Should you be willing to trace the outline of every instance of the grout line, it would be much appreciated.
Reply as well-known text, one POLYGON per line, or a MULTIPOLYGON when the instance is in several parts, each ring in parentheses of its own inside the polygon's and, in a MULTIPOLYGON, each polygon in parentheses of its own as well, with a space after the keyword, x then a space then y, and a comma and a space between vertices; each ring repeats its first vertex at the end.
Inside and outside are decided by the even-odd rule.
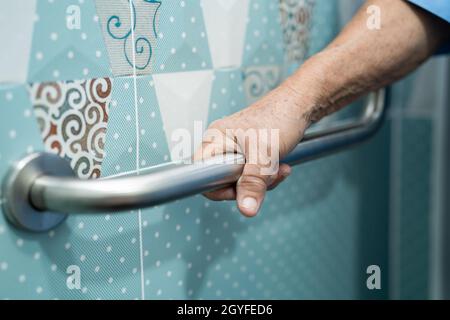
POLYGON ((137 170, 133 170, 129 171, 123 172, 120 173, 99 178, 99 180, 107 180, 119 177, 132 175, 137 174, 137 170))
MULTIPOLYGON (((134 18, 134 5, 133 0, 129 0, 130 8, 131 32, 133 63, 133 77, 134 93, 135 115, 136 139, 136 174, 139 175, 140 173, 139 161, 140 157, 140 150, 139 121, 139 114, 137 98, 137 82, 136 61, 135 32, 134 27, 135 23, 134 18)), ((142 212, 140 208, 138 211, 139 237, 140 258, 141 290, 141 299, 145 301, 144 278, 143 246, 142 218, 142 212)))
MULTIPOLYGON (((170 162, 167 162, 156 165, 140 168, 138 173, 142 173, 144 171, 146 171, 156 169, 167 166, 180 164, 180 162, 174 161, 170 162)), ((123 172, 116 174, 110 175, 103 177, 99 178, 99 180, 106 180, 119 177, 133 175, 133 174, 137 174, 138 172, 137 170, 132 170, 124 172, 123 172)))

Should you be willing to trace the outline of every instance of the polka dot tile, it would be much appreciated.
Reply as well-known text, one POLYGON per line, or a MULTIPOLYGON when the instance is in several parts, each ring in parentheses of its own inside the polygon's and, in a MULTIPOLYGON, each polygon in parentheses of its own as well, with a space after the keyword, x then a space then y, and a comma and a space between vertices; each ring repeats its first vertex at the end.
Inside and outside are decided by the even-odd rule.
POLYGON ((243 65, 246 66, 260 65, 283 64, 284 60, 283 44, 279 4, 275 1, 253 0, 250 1, 245 43, 243 55, 243 65))
POLYGON ((137 156, 135 150, 139 138, 136 125, 137 111, 134 101, 134 82, 132 77, 123 77, 121 78, 116 78, 112 89, 110 107, 110 115, 108 123, 108 127, 105 139, 105 154, 102 169, 102 175, 107 176, 125 173, 136 170, 137 156))
POLYGON ((158 44, 155 52, 154 73, 176 72, 198 70, 211 69, 212 65, 211 59, 203 17, 199 1, 176 1, 163 1, 159 11, 159 17, 158 44))
MULTIPOLYGON (((0 298, 54 299, 265 299, 357 298, 370 296, 361 285, 367 261, 379 262, 384 268, 387 264, 387 178, 377 172, 389 156, 388 136, 384 133, 360 149, 325 158, 296 168, 287 182, 268 195, 260 215, 254 219, 242 218, 233 202, 212 202, 198 195, 155 207, 119 213, 72 215, 58 228, 44 234, 31 234, 14 228, 0 216, 0 298), (81 272, 81 288, 68 289, 67 282, 73 267, 81 272), (373 187, 383 191, 372 194, 373 187)), ((101 179, 146 173, 170 159, 164 112, 171 107, 170 120, 179 123, 197 116, 209 122, 239 110, 255 101, 282 81, 287 70, 292 71, 300 64, 284 65, 286 55, 278 1, 247 0, 222 2, 221 6, 248 18, 226 28, 232 36, 234 27, 245 32, 237 32, 242 39, 231 38, 236 45, 222 55, 213 49, 221 38, 210 38, 217 31, 205 1, 195 0, 162 1, 159 8, 152 74, 140 75, 135 80, 129 75, 112 77, 111 58, 102 34, 100 14, 93 0, 37 1, 28 79, 32 84, 47 81, 67 82, 108 76, 112 82, 101 179), (66 29, 67 11, 75 13, 80 8, 81 29, 66 29), (192 109, 176 113, 177 104, 169 104, 168 91, 192 109), (161 90, 161 85, 169 84, 170 90, 161 90)), ((26 86, 0 86, 0 176, 4 175, 10 163, 27 153, 45 150, 26 86)), ((316 0, 313 7, 308 56, 324 47, 337 31, 337 1, 316 0)), ((403 258, 407 261, 412 251, 408 251, 403 258)), ((411 268, 409 275, 420 269, 411 268)), ((422 283, 410 286, 417 289, 422 283)), ((411 130, 421 131, 412 125, 411 130)))
POLYGON ((0 139, 1 143, 0 154, 0 176, 4 175, 9 165, 18 159, 18 157, 34 152, 39 151, 42 143, 40 138, 38 124, 34 116, 33 108, 30 101, 27 89, 22 86, 16 86, 0 85, 0 139))
POLYGON ((31 53, 29 59, 29 68, 28 81, 33 82, 59 80, 69 80, 111 76, 108 55, 103 39, 94 1, 62 0, 64 1, 37 1, 36 16, 34 24, 34 30, 31 53))
POLYGON ((213 121, 236 112, 244 108, 247 104, 244 89, 244 76, 241 69, 231 69, 227 70, 216 70, 214 74, 214 79, 212 89, 208 118, 209 118, 208 122, 210 123, 213 121))

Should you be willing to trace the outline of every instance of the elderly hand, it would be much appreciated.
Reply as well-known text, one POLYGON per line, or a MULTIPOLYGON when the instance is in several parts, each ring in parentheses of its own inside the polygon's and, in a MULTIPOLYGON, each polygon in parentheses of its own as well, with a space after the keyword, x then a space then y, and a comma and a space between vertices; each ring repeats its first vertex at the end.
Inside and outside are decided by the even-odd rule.
POLYGON ((213 123, 208 129, 204 139, 203 146, 194 157, 198 159, 228 152, 240 152, 245 155, 246 161, 242 175, 235 186, 207 193, 207 197, 214 200, 226 200, 237 199, 239 209, 245 215, 251 217, 256 215, 260 207, 267 189, 274 188, 290 174, 290 166, 284 165, 277 166, 278 156, 281 158, 294 148, 301 139, 305 130, 310 124, 350 103, 362 95, 394 82, 412 71, 450 40, 450 24, 421 9, 406 1, 378 0, 368 0, 337 38, 324 50, 306 61, 294 75, 259 101, 238 113, 213 123), (367 22, 370 17, 368 8, 377 8, 382 12, 380 29, 370 29, 367 22), (248 129, 263 138, 258 141, 246 138, 248 129), (279 139, 271 139, 277 129, 279 133, 279 139), (273 169, 267 171, 267 166, 273 169))
POLYGON ((278 160, 290 152, 298 143, 301 139, 305 130, 309 124, 309 119, 306 106, 310 106, 305 101, 300 93, 292 89, 289 82, 285 83, 269 93, 263 98, 247 108, 237 113, 212 123, 205 133, 202 148, 198 150, 194 158, 199 159, 230 152, 242 153, 246 160, 242 174, 236 185, 206 193, 205 196, 213 200, 237 200, 239 210, 246 216, 251 217, 256 215, 264 198, 266 191, 274 188, 290 174, 291 168, 285 164, 279 165, 278 160))

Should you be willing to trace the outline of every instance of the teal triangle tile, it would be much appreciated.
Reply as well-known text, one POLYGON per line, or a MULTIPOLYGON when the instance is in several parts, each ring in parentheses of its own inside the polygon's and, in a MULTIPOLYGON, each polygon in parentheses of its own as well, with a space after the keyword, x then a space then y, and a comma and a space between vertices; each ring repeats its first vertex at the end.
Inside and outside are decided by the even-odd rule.
POLYGON ((159 11, 159 20, 158 41, 155 53, 154 73, 188 71, 206 69, 211 69, 212 65, 207 36, 199 0, 191 0, 189 1, 163 1, 159 11))
POLYGON ((64 81, 102 77, 111 77, 111 71, 98 65, 98 59, 94 60, 86 55, 84 51, 79 51, 77 47, 70 45, 68 48, 61 51, 52 57, 51 61, 46 62, 32 77, 32 82, 64 81))
POLYGON ((248 23, 244 48, 243 66, 275 64, 282 64, 284 60, 283 43, 283 36, 280 24, 280 14, 278 1, 252 0, 250 4, 249 11, 248 23))
MULTIPOLYGON (((204 240, 200 219, 204 216, 213 213, 204 206, 204 202, 210 202, 199 195, 185 199, 176 201, 156 208, 144 209, 142 215, 144 220, 143 237, 143 251, 149 253, 144 258, 145 274, 146 282, 151 282, 150 286, 145 286, 145 295, 148 299, 181 298, 189 297, 188 291, 192 288, 188 283, 180 283, 178 279, 186 277, 186 265, 204 266, 205 268, 210 264, 199 256, 204 253, 195 250, 204 240), (160 219, 156 222, 154 217, 159 215, 160 219), (191 255, 195 253, 199 254, 195 257, 191 255), (170 271, 168 276, 168 267, 170 271)), ((210 243, 211 248, 215 245, 210 243)))
POLYGON ((38 124, 33 114, 33 109, 31 104, 26 86, 0 86, 0 180, 6 172, 11 163, 21 159, 26 154, 43 150, 43 144, 40 135, 38 124))
POLYGON ((108 55, 93 1, 59 0, 61 1, 38 1, 29 65, 28 78, 29 82, 39 82, 55 80, 70 80, 83 78, 106 77, 111 77, 108 55), (68 17, 76 15, 78 11, 80 24, 80 28, 68 28, 68 17), (72 11, 68 9, 79 8, 72 11))
POLYGON ((239 68, 234 69, 224 69, 216 70, 214 74, 214 80, 212 89, 208 119, 208 124, 216 120, 232 114, 242 109, 246 106, 246 101, 243 82, 243 71, 239 68))
POLYGON ((170 154, 164 129, 163 128, 163 123, 156 96, 154 83, 151 76, 147 76, 138 78, 137 86, 138 98, 139 125, 140 137, 139 144, 140 148, 139 153, 139 164, 141 168, 157 165, 170 160, 170 154))
MULTIPOLYGON (((27 89, 26 85, 14 86, 8 86, 0 85, 0 182, 12 163, 19 160, 24 156, 33 152, 42 151, 43 147, 37 122, 35 118, 27 89)), ((43 274, 44 270, 38 270, 39 266, 32 264, 34 254, 41 248, 42 244, 39 237, 31 237, 37 242, 27 241, 27 235, 15 229, 7 222, 0 205, 0 263, 1 267, 0 276, 0 297, 16 299, 26 297, 31 298, 38 288, 43 286, 44 278, 38 285, 34 279, 30 279, 25 286, 18 286, 20 275, 29 274, 43 274), (21 247, 23 243, 27 243, 25 252, 21 247)), ((3 201, 0 193, 0 202, 3 201)), ((38 261, 40 266, 42 261, 38 261)))
POLYGON ((136 116, 134 98, 134 87, 133 78, 129 77, 121 77, 115 79, 112 89, 108 125, 105 141, 105 153, 102 165, 102 176, 107 176, 121 174, 136 170, 136 152, 137 134, 141 134, 136 132, 136 116))
POLYGON ((134 85, 134 81, 132 77, 123 77, 115 79, 111 98, 110 113, 106 138, 105 149, 105 155, 102 166, 102 176, 125 174, 130 172, 135 173, 137 169, 143 169, 169 161, 170 157, 162 122, 154 89, 154 85, 151 76, 143 76, 137 78, 136 87, 137 99, 135 107, 134 85), (136 123, 136 107, 138 114, 136 123))

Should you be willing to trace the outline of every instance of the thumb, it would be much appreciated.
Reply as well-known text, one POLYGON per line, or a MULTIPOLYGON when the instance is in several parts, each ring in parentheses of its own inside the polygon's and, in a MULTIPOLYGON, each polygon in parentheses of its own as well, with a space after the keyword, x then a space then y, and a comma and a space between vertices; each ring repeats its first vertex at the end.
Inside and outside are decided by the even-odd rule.
POLYGON ((268 186, 271 182, 273 176, 261 174, 261 169, 258 165, 250 164, 246 164, 244 167, 243 172, 237 183, 236 188, 237 195, 236 196, 239 210, 247 217, 253 217, 257 215, 266 192, 268 186))

